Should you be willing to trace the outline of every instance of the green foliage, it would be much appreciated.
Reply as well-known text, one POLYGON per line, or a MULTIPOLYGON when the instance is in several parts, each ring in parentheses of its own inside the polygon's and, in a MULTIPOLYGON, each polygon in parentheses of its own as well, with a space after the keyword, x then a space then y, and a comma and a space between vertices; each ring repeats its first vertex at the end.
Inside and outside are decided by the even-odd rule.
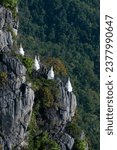
POLYGON ((9 27, 11 26, 7 27, 7 32, 13 32, 11 27, 9 27))
POLYGON ((15 42, 17 37, 13 31, 13 28, 12 27, 8 27, 7 30, 7 32, 11 32, 12 37, 15 42))
POLYGON ((53 140, 50 138, 47 132, 44 132, 40 131, 39 127, 37 126, 35 114, 33 112, 31 119, 29 127, 29 141, 28 150, 49 150, 47 149, 56 150, 60 150, 60 148, 58 144, 53 140))
POLYGON ((60 148, 58 144, 56 142, 49 138, 49 136, 47 132, 43 132, 45 133, 42 133, 41 137, 38 138, 38 146, 37 150, 49 150, 47 149, 56 150, 60 150, 60 148))
POLYGON ((28 142, 29 144, 27 149, 30 150, 49 150, 47 149, 56 150, 60 150, 60 146, 54 140, 50 138, 48 132, 43 131, 44 126, 43 121, 38 120, 39 118, 37 119, 40 109, 45 110, 43 109, 47 109, 51 107, 57 107, 55 106, 56 102, 55 102, 56 100, 58 95, 57 91, 58 93, 57 85, 56 81, 52 81, 45 79, 41 77, 37 79, 31 79, 32 85, 36 95, 35 102, 31 119, 29 126, 29 140, 28 142), (36 122, 39 121, 39 124, 36 122))
POLYGON ((28 146, 30 150, 32 150, 35 144, 35 142, 33 138, 36 137, 38 129, 38 127, 36 121, 35 115, 36 114, 32 113, 31 122, 30 120, 29 129, 30 129, 29 132, 29 143, 28 141, 29 145, 28 146))
POLYGON ((74 146, 74 150, 86 150, 87 144, 88 143, 84 140, 79 140, 81 141, 76 141, 74 146))
POLYGON ((32 80, 32 84, 35 92, 36 92, 38 98, 41 103, 41 107, 44 108, 58 107, 57 106, 57 104, 56 100, 58 99, 60 92, 59 94, 58 86, 56 82, 56 81, 44 79, 45 78, 38 78, 37 80, 33 79, 35 80, 32 80))
MULTIPOLYGON (((52 57, 62 60, 62 61, 68 69, 69 75, 71 76, 74 89, 75 93, 77 97, 79 114, 79 119, 75 125, 84 130, 89 140, 90 148, 97 150, 99 149, 99 106, 99 70, 100 72, 99 65, 99 25, 100 27, 99 20, 99 0, 92 1, 90 0, 44 0, 28 0, 26 1, 20 0, 20 33, 21 41, 29 51, 27 52, 35 53, 39 53, 43 56, 47 58, 52 57)), ((50 89, 48 91, 47 88, 42 92, 48 93, 50 89)), ((50 60, 50 65, 53 64, 50 60)))
POLYGON ((54 72, 55 70, 56 75, 62 76, 66 76, 67 74, 67 70, 65 66, 62 61, 58 58, 47 58, 49 59, 45 59, 44 64, 45 62, 46 66, 50 66, 48 67, 53 66, 54 68, 54 72))
POLYGON ((33 68, 34 60, 33 62, 32 58, 27 57, 23 57, 22 62, 27 69, 28 73, 31 74, 33 68))
POLYGON ((82 130, 77 124, 79 118, 78 114, 76 114, 71 123, 68 124, 66 129, 69 134, 73 136, 71 137, 74 137, 75 141, 75 143, 73 147, 73 150, 86 150, 87 145, 87 141, 85 136, 82 140, 81 137, 82 130))
POLYGON ((14 17, 18 16, 17 15, 16 11, 16 7, 18 0, 0 0, 0 5, 1 3, 4 7, 9 8, 11 9, 14 17))
POLYGON ((18 0, 0 0, 0 4, 1 4, 8 8, 14 9, 16 7, 17 3, 18 0))
POLYGON ((8 77, 7 79, 7 73, 5 72, 0 72, 0 86, 4 85, 7 81, 8 77))
POLYGON ((33 67, 34 62, 32 58, 24 56, 18 55, 15 56, 20 59, 23 64, 26 68, 27 70, 27 74, 31 75, 30 74, 32 73, 33 67))
POLYGON ((67 124, 66 129, 67 133, 68 133, 73 137, 75 138, 73 139, 78 139, 76 140, 80 139, 80 135, 82 131, 81 127, 77 125, 77 123, 79 119, 79 112, 77 111, 74 117, 73 117, 71 122, 67 124))
POLYGON ((43 98, 43 105, 44 109, 46 107, 52 107, 53 105, 54 98, 51 92, 50 88, 46 87, 43 87, 42 91, 41 89, 41 94, 43 98))

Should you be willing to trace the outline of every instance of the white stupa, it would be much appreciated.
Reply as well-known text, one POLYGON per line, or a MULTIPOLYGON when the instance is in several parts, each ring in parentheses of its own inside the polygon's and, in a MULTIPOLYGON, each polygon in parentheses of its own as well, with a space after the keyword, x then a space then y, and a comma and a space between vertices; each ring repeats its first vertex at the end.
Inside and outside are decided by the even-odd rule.
POLYGON ((38 54, 37 58, 39 65, 40 63, 40 58, 38 54))
POLYGON ((18 14, 18 6, 16 6, 16 11, 18 14))
POLYGON ((20 54, 23 56, 24 56, 24 52, 25 53, 23 49, 22 44, 20 44, 19 53, 20 54))
POLYGON ((13 32, 15 35, 16 37, 18 34, 18 30, 14 28, 13 27, 13 32))
POLYGON ((70 78, 68 78, 68 80, 66 84, 66 88, 68 92, 72 92, 73 89, 70 81, 70 78))
POLYGON ((54 75, 53 66, 52 66, 47 75, 48 79, 53 80, 54 79, 54 75))
POLYGON ((38 57, 35 56, 34 64, 34 68, 36 71, 40 69, 40 63, 39 65, 40 60, 38 55, 38 57), (39 60, 39 61, 38 62, 38 60, 39 60))

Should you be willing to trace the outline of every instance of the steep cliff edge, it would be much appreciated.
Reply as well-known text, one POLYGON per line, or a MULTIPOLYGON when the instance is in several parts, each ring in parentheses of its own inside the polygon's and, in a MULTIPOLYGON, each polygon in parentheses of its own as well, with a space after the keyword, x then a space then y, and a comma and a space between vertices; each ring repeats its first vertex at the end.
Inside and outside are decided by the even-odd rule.
MULTIPOLYGON (((73 116, 75 115, 76 108, 77 104, 76 101, 76 97, 73 92, 68 92, 63 83, 59 78, 54 79, 56 80, 50 81, 49 81, 45 79, 41 79, 41 87, 38 88, 40 89, 36 91, 35 98, 34 110, 36 121, 37 119, 36 125, 40 127, 39 128, 40 132, 38 132, 38 128, 33 138, 35 137, 39 137, 37 139, 41 136, 42 133, 46 131, 48 134, 49 132, 49 137, 55 140, 60 145, 61 149, 62 150, 71 150, 73 146, 74 142, 74 140, 71 136, 67 134, 65 130, 67 123, 71 121, 73 116)), ((40 83, 40 81, 36 81, 38 82, 39 85, 40 83)))
POLYGON ((11 49, 13 45, 13 38, 12 40, 13 34, 15 35, 18 29, 18 25, 19 23, 18 19, 13 17, 12 13, 8 8, 7 10, 4 6, 3 8, 1 4, 0 7, 0 52, 7 52, 11 51, 11 49))
MULTIPOLYGON (((42 134, 47 133, 49 139, 57 142, 59 146, 57 150, 71 150, 74 143, 74 139, 69 135, 65 131, 66 124, 71 121, 72 117, 74 116, 77 104, 76 103, 76 98, 73 92, 68 92, 65 87, 63 83, 59 78, 55 78, 55 80, 47 80, 47 74, 48 70, 41 63, 41 67, 39 71, 32 70, 32 75, 30 80, 31 80, 34 91, 32 90, 30 82, 29 84, 26 78, 27 70, 20 59, 17 58, 13 53, 12 49, 14 45, 13 35, 16 34, 18 27, 18 19, 14 19, 10 10, 0 6, 0 146, 2 146, 2 150, 13 150, 11 149, 21 150, 25 145, 28 150, 41 150, 45 149, 42 145, 44 141, 40 144, 42 138, 42 134)), ((52 142, 49 141, 45 146, 47 149, 52 147, 47 145, 52 142)))
POLYGON ((15 146, 20 147, 19 145, 23 142, 29 122, 31 116, 32 108, 34 101, 34 93, 32 89, 31 88, 30 84, 27 83, 25 79, 26 73, 26 69, 23 65, 20 60, 14 57, 9 53, 12 49, 13 44, 13 40, 11 32, 8 29, 10 28, 12 31, 13 29, 17 23, 18 22, 15 22, 12 16, 12 12, 4 7, 0 6, 0 144, 2 145, 2 149, 9 150, 10 150, 15 146))

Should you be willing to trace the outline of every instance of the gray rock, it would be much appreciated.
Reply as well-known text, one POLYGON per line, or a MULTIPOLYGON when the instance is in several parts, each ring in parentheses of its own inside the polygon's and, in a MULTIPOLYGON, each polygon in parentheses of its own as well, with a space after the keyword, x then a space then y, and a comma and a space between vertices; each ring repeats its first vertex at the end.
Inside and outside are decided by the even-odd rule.
POLYGON ((76 97, 73 92, 68 92, 63 85, 63 84, 59 79, 60 96, 61 94, 60 99, 60 104, 61 108, 60 106, 60 112, 61 116, 64 121, 64 123, 68 122, 69 120, 70 122, 75 113, 77 105, 76 98, 76 97))
POLYGON ((26 75, 26 69, 22 64, 19 59, 18 59, 14 57, 9 56, 11 57, 7 56, 9 55, 3 54, 1 58, 1 61, 9 67, 7 68, 10 68, 14 73, 20 77, 22 77, 26 75))
POLYGON ((56 105, 59 107, 54 107, 43 109, 43 113, 41 114, 43 119, 45 123, 44 124, 44 129, 48 131, 51 136, 61 145, 61 150, 71 150, 73 146, 74 142, 74 139, 69 135, 65 133, 65 128, 68 122, 70 122, 75 113, 77 105, 76 101, 76 97, 73 92, 67 92, 64 85, 60 79, 56 79, 58 83, 58 89, 60 90, 60 94, 57 100, 54 101, 56 101, 56 105))
POLYGON ((68 148, 66 149, 71 150, 73 146, 74 142, 74 139, 69 135, 65 133, 66 134, 63 134, 60 140, 61 140, 62 146, 64 142, 64 145, 68 148))
POLYGON ((19 22, 18 18, 13 18, 12 13, 10 10, 0 5, 0 50, 3 54, 0 55, 0 72, 6 72, 7 76, 7 79, 0 88, 0 143, 2 146, 2 150, 11 150, 13 146, 21 147, 20 146, 20 144, 24 141, 31 115, 34 101, 34 92, 31 88, 30 84, 26 83, 26 69, 22 64, 19 59, 16 58, 7 53, 10 52, 13 45, 13 40, 11 32, 12 32, 13 28, 18 29, 19 23, 19 22))
POLYGON ((8 45, 7 40, 6 32, 5 32, 1 30, 0 31, 0 50, 4 50, 2 49, 8 45))
POLYGON ((1 72, 5 70, 7 74, 8 78, 8 79, 5 84, 1 87, 0 88, 0 132, 3 136, 1 141, 0 139, 0 143, 3 147, 3 149, 8 150, 8 149, 11 150, 12 148, 10 147, 14 146, 18 146, 24 141, 26 133, 27 133, 27 129, 30 119, 32 111, 32 109, 34 101, 34 93, 32 89, 31 90, 31 85, 25 82, 26 83, 22 83, 22 77, 26 75, 26 70, 25 68, 18 59, 12 57, 5 54, 2 54, 2 56, 0 60, 0 70, 1 72))
MULTIPOLYGON (((2 150, 12 150, 12 147, 15 147, 16 150, 21 150, 24 145, 27 146, 27 141, 28 135, 27 128, 29 124, 32 112, 33 105, 34 101, 34 92, 31 88, 31 84, 26 82, 26 69, 21 62, 21 61, 10 54, 13 44, 13 40, 12 35, 10 30, 14 29, 18 30, 19 22, 18 18, 13 18, 11 11, 5 8, 0 5, 0 52, 3 52, 0 55, 0 72, 6 72, 7 78, 5 82, 0 87, 0 145, 2 145, 2 150)), ((58 88, 60 91, 60 95, 56 101, 57 105, 55 107, 49 108, 42 110, 43 114, 38 114, 43 118, 39 119, 44 123, 44 129, 49 132, 49 135, 58 142, 61 146, 61 150, 71 150, 74 143, 74 139, 64 131, 67 124, 72 118, 74 116, 77 104, 76 101, 76 97, 73 92, 67 92, 64 85, 60 79, 56 79, 58 83, 58 88)), ((47 74, 48 70, 43 64, 40 64, 41 68, 37 71, 35 71, 31 74, 36 78, 41 77, 47 78, 47 74)))
POLYGON ((11 33, 11 31, 13 30, 13 26, 14 27, 17 29, 19 25, 19 23, 18 19, 14 18, 13 19, 12 12, 8 9, 7 9, 4 7, 0 5, 0 52, 8 52, 10 51, 12 46, 13 46, 13 39, 11 33))

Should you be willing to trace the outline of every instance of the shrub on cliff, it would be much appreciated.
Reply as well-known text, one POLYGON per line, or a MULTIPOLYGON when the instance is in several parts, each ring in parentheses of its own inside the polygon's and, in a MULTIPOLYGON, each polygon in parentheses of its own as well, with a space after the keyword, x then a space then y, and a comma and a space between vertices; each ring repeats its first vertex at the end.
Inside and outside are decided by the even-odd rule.
POLYGON ((0 86, 4 85, 7 81, 7 73, 5 72, 0 72, 0 86))
POLYGON ((33 59, 29 57, 18 55, 15 54, 18 59, 20 59, 23 64, 26 68, 27 69, 27 73, 30 75, 33 69, 33 65, 34 63, 33 59))
POLYGON ((0 4, 1 4, 6 7, 9 8, 14 9, 12 8, 16 7, 17 3, 17 0, 0 0, 0 4))
POLYGON ((0 4, 7 8, 9 8, 12 12, 13 17, 15 18, 17 15, 16 8, 18 0, 0 0, 0 4))
POLYGON ((56 102, 58 98, 60 93, 58 89, 58 85, 57 85, 56 81, 49 80, 42 78, 38 78, 38 80, 33 81, 33 86, 37 96, 40 101, 43 108, 46 108, 57 107, 56 104, 56 102))
POLYGON ((87 142, 84 140, 80 140, 78 141, 79 140, 75 141, 74 150, 86 150, 87 146, 87 142))
POLYGON ((50 57, 49 58, 44 61, 44 62, 46 65, 47 66, 53 66, 56 74, 60 76, 67 76, 67 71, 66 67, 62 61, 58 58, 54 58, 50 57))
POLYGON ((36 117, 34 113, 33 112, 31 119, 29 127, 30 131, 29 129, 29 141, 28 150, 49 150, 47 149, 54 150, 60 150, 60 146, 55 142, 57 141, 52 140, 49 136, 47 132, 42 132, 40 128, 39 130, 39 128, 36 121, 36 117))
POLYGON ((34 63, 32 58, 27 57, 23 57, 22 62, 27 69, 28 73, 31 74, 33 67, 33 63, 34 63))

